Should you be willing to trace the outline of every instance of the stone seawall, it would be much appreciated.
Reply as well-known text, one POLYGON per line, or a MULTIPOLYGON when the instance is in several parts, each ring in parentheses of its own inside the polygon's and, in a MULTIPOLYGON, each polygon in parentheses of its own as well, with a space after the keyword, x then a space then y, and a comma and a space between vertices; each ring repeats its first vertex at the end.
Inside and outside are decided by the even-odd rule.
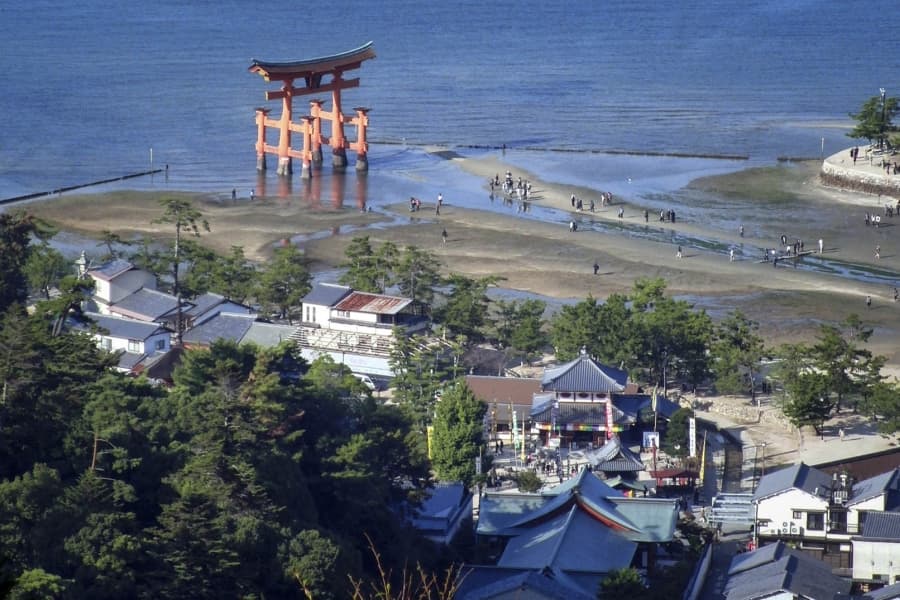
MULTIPOLYGON (((855 165, 847 158, 835 155, 823 161, 820 173, 820 181, 825 185, 866 193, 900 197, 900 175, 887 175, 878 165, 881 159, 876 159, 876 165, 868 165, 868 159, 862 159, 855 165), (850 164, 844 164, 845 159, 850 164)), ((892 157, 892 163, 894 158, 900 159, 899 157, 892 157)), ((840 154, 848 154, 844 152, 840 154)))

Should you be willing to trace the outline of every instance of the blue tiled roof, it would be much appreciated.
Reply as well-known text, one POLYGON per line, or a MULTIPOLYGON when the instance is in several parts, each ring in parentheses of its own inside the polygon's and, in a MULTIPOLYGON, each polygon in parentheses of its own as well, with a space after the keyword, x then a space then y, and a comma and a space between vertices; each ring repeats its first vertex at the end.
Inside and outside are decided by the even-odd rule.
POLYGON ((598 363, 585 354, 581 354, 575 359, 562 365, 546 370, 542 379, 542 389, 569 392, 618 393, 624 391, 627 380, 627 373, 598 363))
POLYGON ((849 503, 851 505, 874 498, 881 494, 898 489, 898 481, 900 481, 900 468, 896 468, 892 470, 859 482, 853 485, 852 492, 849 503))
MULTIPOLYGON (((513 568, 494 566, 482 566, 464 565, 460 571, 461 580, 454 598, 458 600, 489 600, 505 593, 517 593, 527 590, 539 592, 539 597, 549 600, 593 600, 597 594, 587 592, 574 581, 572 577, 558 569, 546 568, 538 570, 513 568)), ((591 591, 595 590, 596 586, 590 586, 591 591)))
POLYGON ((499 566, 538 569, 548 566, 563 570, 584 571, 595 571, 599 568, 606 572, 630 566, 638 543, 628 540, 585 513, 576 506, 572 506, 567 512, 545 521, 510 539, 498 563, 499 566))
POLYGON ((110 311, 132 317, 152 321, 157 321, 174 312, 177 307, 177 297, 160 291, 142 288, 110 307, 110 311))
POLYGON ((333 306, 353 291, 350 287, 329 283, 315 283, 310 291, 302 300, 302 304, 311 304, 329 306, 333 306))
POLYGON ((823 562, 787 548, 781 541, 733 558, 724 592, 726 600, 748 600, 762 598, 782 591, 817 600, 831 600, 839 594, 849 594, 851 582, 831 574, 831 568, 823 562))
POLYGON ((872 511, 867 513, 866 519, 863 526, 861 538, 868 539, 891 540, 900 541, 900 513, 894 512, 888 512, 872 511))
POLYGON ((799 463, 784 469, 768 473, 762 477, 753 496, 753 501, 758 501, 764 498, 792 489, 800 489, 812 495, 827 499, 831 485, 831 479, 829 475, 803 463, 799 463))
POLYGON ((895 600, 900 599, 900 583, 894 583, 896 584, 889 585, 879 589, 868 592, 861 597, 860 600, 895 600))

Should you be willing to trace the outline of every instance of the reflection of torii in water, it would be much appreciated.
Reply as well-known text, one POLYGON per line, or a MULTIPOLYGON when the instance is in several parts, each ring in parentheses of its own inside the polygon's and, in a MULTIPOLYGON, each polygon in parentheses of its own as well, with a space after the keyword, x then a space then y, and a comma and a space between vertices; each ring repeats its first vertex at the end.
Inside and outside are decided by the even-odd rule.
POLYGON ((267 82, 276 81, 283 82, 280 91, 266 91, 266 100, 282 99, 282 113, 279 119, 268 118, 269 108, 256 108, 257 140, 257 170, 266 170, 266 154, 278 155, 277 173, 284 176, 292 173, 292 158, 299 158, 302 162, 301 178, 311 177, 310 163, 320 163, 322 159, 321 145, 331 145, 333 155, 333 166, 340 169, 347 166, 346 151, 348 147, 357 153, 356 169, 362 171, 368 170, 366 132, 369 108, 355 107, 356 116, 345 116, 341 111, 341 90, 359 87, 359 78, 344 80, 343 73, 360 68, 362 62, 375 57, 371 41, 356 49, 336 55, 291 62, 272 62, 253 60, 249 70, 262 76, 267 82), (323 99, 310 100, 310 114, 301 117, 302 123, 293 122, 293 97, 328 92, 332 93, 332 111, 323 110, 323 99), (342 126, 346 123, 357 127, 357 142, 347 142, 342 126), (266 144, 266 128, 279 129, 278 146, 266 144), (298 151, 291 147, 291 132, 303 133, 303 149, 298 151), (323 135, 322 120, 331 122, 330 136, 323 135), (302 80, 304 85, 294 87, 295 80, 302 80), (328 81, 322 82, 327 75, 328 81))

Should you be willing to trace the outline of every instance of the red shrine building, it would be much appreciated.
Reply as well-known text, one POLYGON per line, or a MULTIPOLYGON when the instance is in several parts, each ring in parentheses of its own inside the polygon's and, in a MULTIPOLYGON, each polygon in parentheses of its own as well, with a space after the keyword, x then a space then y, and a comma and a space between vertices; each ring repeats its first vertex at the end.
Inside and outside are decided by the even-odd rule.
POLYGON ((266 82, 279 82, 281 86, 279 91, 266 91, 266 100, 283 100, 280 118, 270 118, 268 108, 256 108, 257 140, 257 171, 267 170, 266 154, 277 155, 277 174, 288 175, 293 173, 292 158, 301 159, 301 178, 311 178, 311 165, 322 163, 322 145, 331 146, 334 168, 343 169, 347 164, 346 149, 350 149, 357 154, 356 169, 363 172, 368 169, 366 133, 369 109, 364 107, 353 108, 355 115, 346 115, 342 112, 341 95, 343 90, 360 86, 359 78, 344 79, 345 73, 358 69, 365 60, 376 58, 371 41, 358 48, 343 53, 311 59, 289 62, 252 61, 249 71, 261 75, 266 82), (299 117, 299 122, 294 120, 293 97, 331 93, 331 110, 325 107, 326 101, 320 98, 311 99, 309 113, 299 117), (271 145, 267 138, 267 129, 278 130, 278 145, 271 145), (344 125, 356 127, 356 141, 349 141, 345 134, 344 125), (292 133, 302 135, 302 149, 296 149, 292 144, 292 133))

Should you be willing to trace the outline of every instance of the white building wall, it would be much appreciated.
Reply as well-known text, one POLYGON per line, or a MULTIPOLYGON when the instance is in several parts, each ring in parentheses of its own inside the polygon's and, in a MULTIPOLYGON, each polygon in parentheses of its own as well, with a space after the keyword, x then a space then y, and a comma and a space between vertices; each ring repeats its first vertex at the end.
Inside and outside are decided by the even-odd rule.
POLYGON ((853 580, 870 581, 874 579, 874 575, 882 575, 880 581, 890 584, 900 581, 900 544, 888 542, 877 542, 865 540, 853 540, 853 580))
POLYGON ((847 521, 849 530, 859 532, 859 511, 883 511, 885 506, 885 495, 881 494, 873 498, 869 499, 864 502, 862 502, 848 506, 848 512, 847 521))
POLYGON ((302 307, 303 313, 302 311, 301 319, 303 322, 314 323, 324 328, 330 327, 330 306, 304 303, 302 307))
POLYGON ((118 302, 142 288, 152 289, 156 290, 156 281, 153 275, 143 270, 135 269, 120 275, 110 282, 103 282, 110 284, 106 291, 107 296, 101 296, 106 302, 114 304, 118 302))
MULTIPOLYGON (((786 528, 788 535, 803 535, 807 537, 825 537, 825 530, 807 531, 807 512, 827 512, 828 504, 826 500, 814 496, 798 489, 793 489, 778 495, 764 499, 757 504, 756 520, 769 519, 769 524, 759 526, 758 535, 783 535, 786 528), (799 519, 793 517, 794 511, 800 511, 799 519)), ((827 528, 827 514, 824 519, 827 528)))
POLYGON ((167 332, 163 331, 144 340, 137 340, 137 349, 129 349, 129 339, 107 335, 95 334, 94 337, 99 347, 106 349, 111 352, 122 351, 131 352, 141 354, 152 354, 157 352, 156 345, 159 340, 163 345, 161 352, 166 352, 170 349, 171 335, 167 332))
POLYGON ((363 323, 370 323, 374 324, 378 322, 378 315, 374 313, 370 313, 353 311, 340 311, 332 308, 331 314, 331 318, 348 319, 363 323))

